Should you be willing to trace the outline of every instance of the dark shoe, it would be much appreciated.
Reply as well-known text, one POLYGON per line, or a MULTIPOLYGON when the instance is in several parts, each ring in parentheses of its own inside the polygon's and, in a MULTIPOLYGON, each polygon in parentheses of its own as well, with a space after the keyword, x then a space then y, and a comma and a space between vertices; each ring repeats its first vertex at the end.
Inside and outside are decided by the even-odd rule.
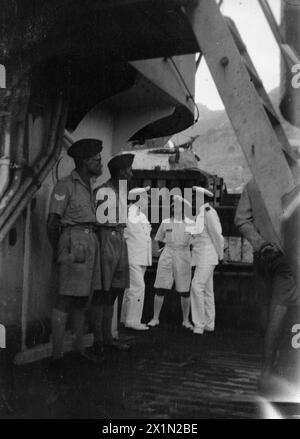
POLYGON ((130 345, 116 340, 111 341, 113 342, 107 343, 105 344, 105 348, 112 349, 119 351, 128 351, 131 347, 130 345))

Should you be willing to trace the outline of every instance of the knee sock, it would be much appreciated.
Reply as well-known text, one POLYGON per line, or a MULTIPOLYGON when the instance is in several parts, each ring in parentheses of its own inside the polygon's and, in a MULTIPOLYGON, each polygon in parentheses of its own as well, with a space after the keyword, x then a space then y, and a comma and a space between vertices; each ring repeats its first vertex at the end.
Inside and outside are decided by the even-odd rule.
POLYGON ((52 313, 52 339, 53 349, 52 353, 53 359, 60 359, 63 355, 63 345, 65 330, 68 314, 55 308, 52 313))
POLYGON ((103 343, 103 323, 104 305, 94 305, 92 309, 92 325, 94 336, 94 344, 97 345, 102 345, 103 343))
POLYGON ((75 350, 81 351, 84 349, 83 344, 83 339, 85 323, 85 310, 83 309, 76 309, 72 312, 74 312, 74 321, 75 337, 75 341, 74 346, 75 350))
POLYGON ((190 297, 182 297, 181 295, 181 305, 183 318, 183 322, 189 322, 190 304, 190 297))
POLYGON ((118 339, 119 337, 118 327, 119 317, 119 301, 118 296, 115 302, 112 320, 112 329, 111 327, 112 335, 113 339, 118 339))
POLYGON ((155 295, 154 300, 154 310, 153 319, 155 320, 159 320, 160 313, 163 305, 164 300, 164 296, 161 296, 155 295))
POLYGON ((114 305, 104 305, 103 316, 103 333, 104 343, 106 344, 110 344, 113 342, 112 331, 112 321, 114 309, 114 305))

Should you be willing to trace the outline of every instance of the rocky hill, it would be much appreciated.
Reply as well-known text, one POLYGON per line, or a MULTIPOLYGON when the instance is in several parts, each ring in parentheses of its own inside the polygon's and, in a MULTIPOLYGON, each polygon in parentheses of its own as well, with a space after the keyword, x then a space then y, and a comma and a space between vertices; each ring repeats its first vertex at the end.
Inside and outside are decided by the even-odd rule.
MULTIPOLYGON (((230 192, 241 192, 244 183, 250 179, 251 175, 243 154, 226 113, 224 110, 216 111, 212 111, 202 104, 198 104, 199 114, 200 114, 199 121, 192 127, 185 131, 174 136, 172 140, 177 144, 186 142, 192 137, 197 137, 193 144, 193 148, 200 158, 200 167, 208 172, 222 176, 225 180, 227 187, 230 192)), ((292 126, 282 119, 283 126, 289 138, 300 141, 300 130, 292 126)), ((270 94, 271 99, 276 108, 278 108, 279 98, 279 89, 274 89, 270 94)))

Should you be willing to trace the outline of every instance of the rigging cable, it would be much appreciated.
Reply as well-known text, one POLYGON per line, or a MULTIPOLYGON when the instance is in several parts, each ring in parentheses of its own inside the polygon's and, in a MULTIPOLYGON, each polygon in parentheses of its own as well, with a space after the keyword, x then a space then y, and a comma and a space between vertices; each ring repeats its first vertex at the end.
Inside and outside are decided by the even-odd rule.
POLYGON ((197 115, 194 121, 194 124, 197 123, 200 117, 200 115, 198 107, 195 101, 193 96, 188 87, 182 74, 181 73, 172 57, 168 57, 172 63, 174 67, 184 86, 187 92, 187 100, 191 99, 197 112, 197 115))

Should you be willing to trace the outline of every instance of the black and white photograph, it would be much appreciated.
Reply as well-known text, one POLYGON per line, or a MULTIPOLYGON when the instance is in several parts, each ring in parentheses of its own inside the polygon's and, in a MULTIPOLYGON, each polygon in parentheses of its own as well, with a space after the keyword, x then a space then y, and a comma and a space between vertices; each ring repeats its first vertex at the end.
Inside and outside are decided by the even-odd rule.
POLYGON ((0 420, 81 420, 97 422, 97 437, 179 434, 200 435, 202 419, 300 419, 300 0, 0 0, 0 420))

